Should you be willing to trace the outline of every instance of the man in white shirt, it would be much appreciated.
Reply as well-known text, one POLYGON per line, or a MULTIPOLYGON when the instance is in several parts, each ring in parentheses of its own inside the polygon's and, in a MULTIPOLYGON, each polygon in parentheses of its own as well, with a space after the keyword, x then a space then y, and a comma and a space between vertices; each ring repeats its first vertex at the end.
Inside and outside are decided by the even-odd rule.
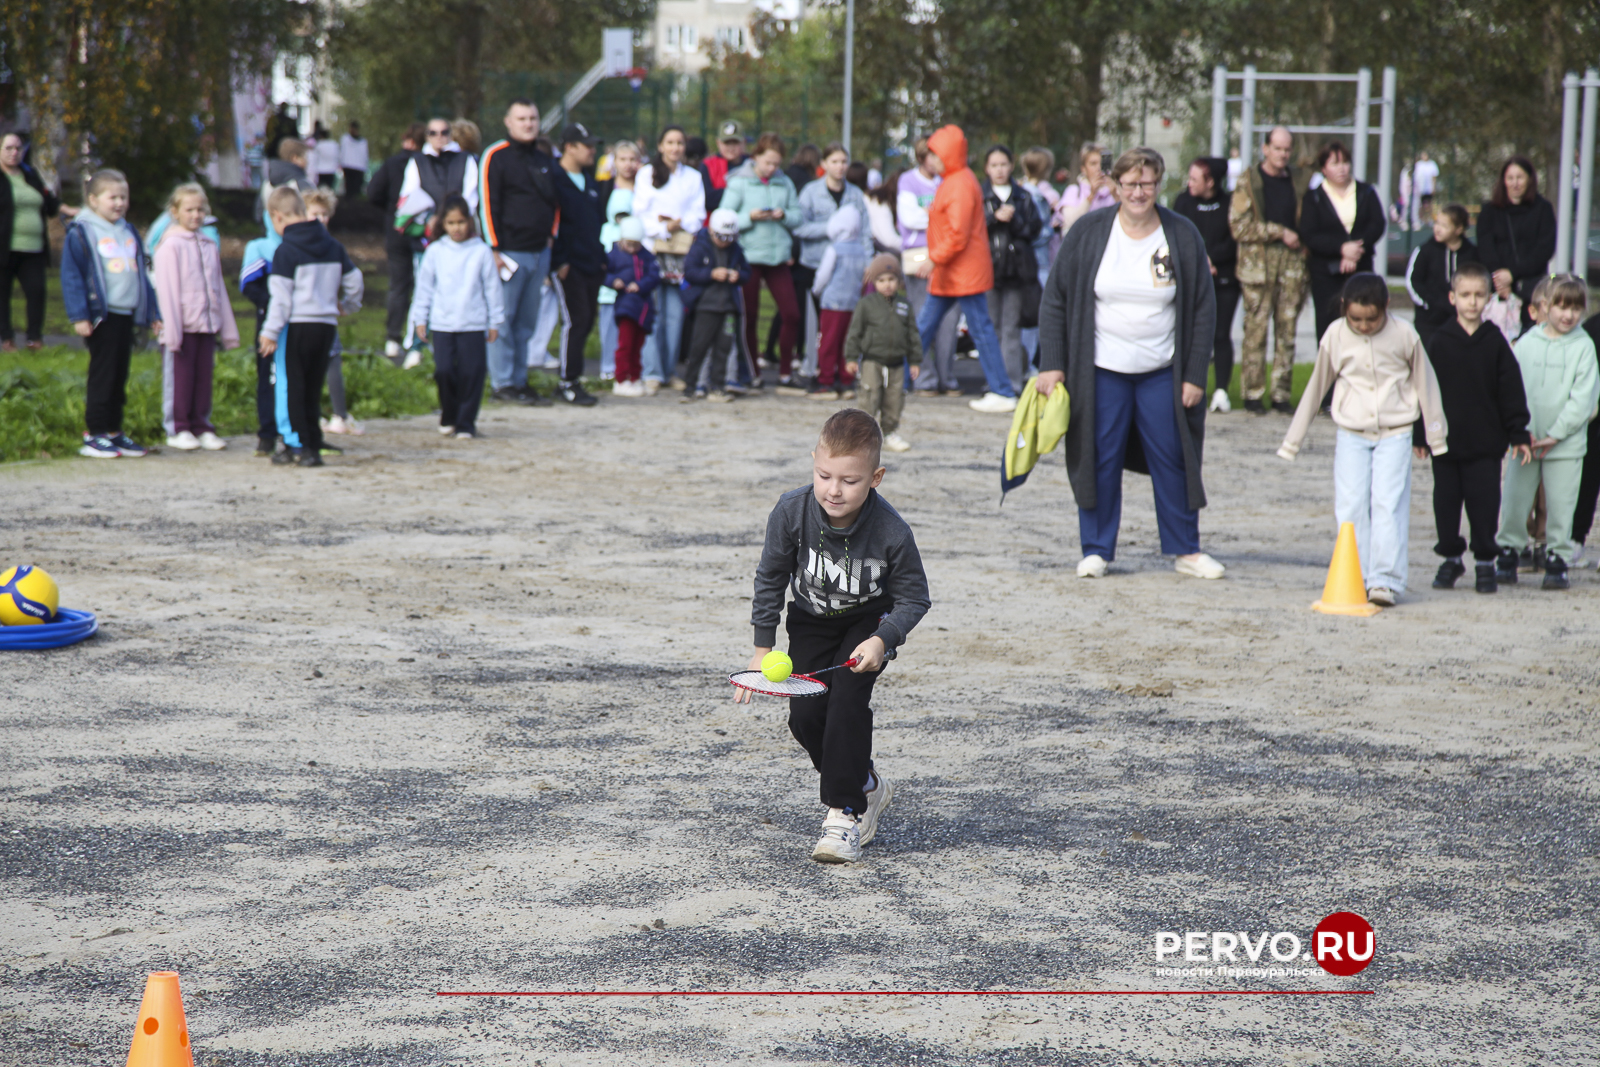
POLYGON ((349 123, 347 133, 339 139, 339 166, 345 176, 345 196, 360 196, 363 188, 369 161, 368 142, 361 136, 359 122, 353 121, 349 123))
POLYGON ((1412 199, 1415 205, 1411 229, 1423 229, 1431 226, 1433 200, 1440 171, 1437 163, 1431 160, 1427 151, 1419 152, 1418 157, 1412 168, 1412 199))

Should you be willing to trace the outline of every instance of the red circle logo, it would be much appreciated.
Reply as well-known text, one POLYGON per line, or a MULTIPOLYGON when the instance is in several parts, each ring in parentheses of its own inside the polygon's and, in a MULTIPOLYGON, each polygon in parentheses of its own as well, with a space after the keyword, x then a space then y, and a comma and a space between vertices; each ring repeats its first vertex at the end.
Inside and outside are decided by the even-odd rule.
POLYGON ((1313 935, 1313 950, 1316 961, 1326 971, 1337 976, 1348 977, 1361 972, 1371 963, 1375 952, 1375 936, 1372 926, 1360 915, 1347 911, 1332 913, 1319 923, 1313 935))

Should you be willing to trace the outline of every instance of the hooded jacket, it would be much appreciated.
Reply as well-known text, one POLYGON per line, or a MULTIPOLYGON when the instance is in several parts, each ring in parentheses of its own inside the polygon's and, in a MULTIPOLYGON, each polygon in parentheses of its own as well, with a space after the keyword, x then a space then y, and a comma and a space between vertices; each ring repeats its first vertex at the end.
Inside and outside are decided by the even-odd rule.
POLYGON ((1434 456, 1446 454, 1449 429, 1436 376, 1414 328, 1389 314, 1384 325, 1374 335, 1359 334, 1342 315, 1328 328, 1320 343, 1313 371, 1278 455, 1294 459, 1329 388, 1334 388, 1331 412, 1333 421, 1339 428, 1373 441, 1412 432, 1420 416, 1422 436, 1434 456))
POLYGON ((1217 271, 1214 280, 1219 285, 1234 285, 1238 250, 1229 222, 1229 206, 1226 186, 1227 176, 1227 160, 1220 158, 1206 158, 1204 162, 1213 179, 1213 192, 1210 197, 1197 198, 1185 190, 1177 195, 1172 206, 1173 210, 1193 222, 1204 240, 1208 258, 1217 271))
POLYGON ((288 225, 283 232, 283 241, 275 253, 268 282, 270 302, 260 335, 274 341, 290 323, 313 323, 336 324, 340 312, 350 313, 360 309, 364 279, 340 243, 330 235, 320 222, 306 221, 288 225))
POLYGON ((648 333, 653 331, 655 315, 651 295, 659 284, 661 279, 658 261, 650 250, 641 246, 637 253, 628 253, 619 240, 608 253, 608 267, 602 292, 609 290, 614 294, 614 314, 616 318, 634 320, 648 333), (616 281, 639 284, 639 292, 617 291, 614 287, 616 281))
POLYGON ((935 266, 929 284, 929 292, 939 296, 958 297, 985 293, 995 287, 982 195, 977 179, 967 164, 968 141, 959 127, 948 125, 935 132, 929 139, 929 148, 941 161, 944 167, 941 183, 929 208, 928 237, 929 255, 935 266))
POLYGON ((783 494, 770 515, 754 585, 752 620, 756 647, 773 647, 787 587, 793 595, 789 610, 832 619, 871 615, 880 616, 875 634, 889 650, 899 647, 930 607, 927 579, 911 529, 896 511, 872 488, 851 527, 834 529, 809 484, 783 494))
POLYGON ((852 312, 860 298, 863 277, 868 261, 861 238, 863 214, 852 205, 846 204, 827 221, 829 243, 817 268, 812 291, 820 298, 822 310, 852 312))
POLYGON ((216 335, 223 350, 239 346, 239 336, 230 300, 223 282, 218 243, 200 232, 190 231, 180 226, 171 226, 154 253, 154 280, 162 324, 160 343, 171 352, 181 347, 184 333, 216 335))
POLYGON ((775 171, 765 183, 755 175, 753 163, 747 163, 728 176, 725 191, 721 191, 720 202, 722 207, 735 212, 739 218, 741 245, 750 264, 773 266, 785 263, 792 255, 792 233, 801 223, 797 193, 790 179, 780 171, 775 171), (752 211, 783 210, 784 216, 779 220, 751 220, 752 211))
MULTIPOLYGON (((743 307, 742 296, 742 285, 749 272, 749 266, 739 242, 735 240, 727 248, 728 260, 726 266, 739 274, 740 281, 736 283, 713 282, 711 272, 716 266, 716 248, 709 228, 704 228, 695 234, 690 250, 683 260, 683 280, 681 288, 685 322, 689 320, 698 301, 712 284, 731 285, 735 313, 742 320, 743 307)), ((743 339, 742 326, 737 332, 737 338, 743 339)))
MULTIPOLYGON (((825 178, 818 178, 803 186, 798 195, 800 223, 793 232, 801 243, 800 265, 814 269, 819 266, 829 242, 827 226, 829 221, 837 211, 846 206, 854 206, 863 220, 868 216, 864 193, 858 187, 845 181, 840 200, 836 203, 827 187, 825 178)), ((864 239, 862 253, 869 257, 874 252, 869 241, 864 239)))
MULTIPOLYGON (((107 286, 104 267, 87 219, 80 217, 69 222, 64 243, 59 281, 69 322, 87 321, 96 328, 108 313, 107 286)), ((156 297, 145 270, 138 269, 137 301, 132 313, 135 326, 148 325, 156 315, 156 297)), ((136 260, 141 266, 147 262, 144 247, 137 231, 123 220, 121 224, 129 232, 136 251, 136 260)))
POLYGON ((1003 201, 988 180, 981 182, 985 222, 995 288, 1015 288, 1038 284, 1038 260, 1033 243, 1044 227, 1032 191, 1017 181, 1012 182, 1008 199, 1003 201), (994 213, 1007 204, 1015 209, 1009 222, 999 222, 994 213))
MULTIPOLYGON (((1509 343, 1498 328, 1484 320, 1473 334, 1468 335, 1454 316, 1436 331, 1427 352, 1437 379, 1448 427, 1449 455, 1460 462, 1502 456, 1511 444, 1530 444, 1529 414, 1520 367, 1509 343)), ((1412 443, 1421 446, 1426 442, 1416 433, 1412 443)))
POLYGON ((1432 331, 1455 319, 1455 311, 1449 300, 1451 280, 1462 263, 1481 262, 1478 250, 1472 242, 1462 238, 1460 249, 1452 251, 1445 245, 1431 237, 1412 252, 1405 276, 1406 288, 1416 307, 1414 317, 1420 334, 1427 328, 1424 338, 1426 344, 1432 331))
POLYGON ((1520 368, 1530 416, 1528 429, 1534 439, 1550 437, 1558 442, 1543 458, 1555 460, 1583 458, 1587 453, 1587 425, 1595 413, 1600 380, 1594 343, 1583 328, 1575 328, 1559 338, 1550 337, 1543 326, 1537 326, 1520 337, 1513 349, 1520 368))
POLYGON ((502 326, 505 318, 502 286, 492 252, 480 238, 473 236, 463 242, 447 238, 430 243, 417 273, 409 320, 414 325, 422 325, 434 331, 448 333, 475 333, 502 326))
POLYGON ((851 361, 873 361, 885 366, 898 367, 906 363, 918 365, 922 358, 922 348, 915 313, 906 297, 897 292, 886 298, 875 291, 869 291, 857 304, 852 315, 844 344, 845 359, 851 361))

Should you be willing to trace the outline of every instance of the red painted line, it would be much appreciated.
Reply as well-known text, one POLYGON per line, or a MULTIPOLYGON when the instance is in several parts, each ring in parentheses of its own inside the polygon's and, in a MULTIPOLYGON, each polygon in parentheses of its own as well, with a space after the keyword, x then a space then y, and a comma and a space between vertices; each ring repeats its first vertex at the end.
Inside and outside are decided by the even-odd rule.
POLYGON ((641 997, 776 996, 1120 996, 1230 996, 1253 995, 1318 996, 1375 995, 1373 990, 1118 990, 1105 991, 1059 990, 971 991, 911 990, 786 990, 772 991, 750 990, 715 991, 634 991, 618 990, 584 991, 561 990, 557 991, 436 991, 436 996, 467 997, 641 997))

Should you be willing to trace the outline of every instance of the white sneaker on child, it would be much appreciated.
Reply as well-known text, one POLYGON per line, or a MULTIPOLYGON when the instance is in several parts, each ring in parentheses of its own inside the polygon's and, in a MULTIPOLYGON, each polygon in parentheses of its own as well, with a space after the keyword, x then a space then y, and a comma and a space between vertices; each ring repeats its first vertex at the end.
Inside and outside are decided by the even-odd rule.
POLYGON ((212 431, 207 431, 199 435, 198 443, 201 448, 207 450, 223 450, 228 446, 225 441, 212 431))
POLYGON ((402 369, 413 369, 419 366, 422 360, 422 355, 420 350, 416 349, 411 349, 406 353, 405 358, 402 364, 402 369))
POLYGON ((189 431, 183 431, 175 435, 168 436, 166 440, 169 447, 181 450, 194 450, 200 448, 200 444, 196 437, 189 431))
POLYGON ((1231 413, 1231 403, 1226 389, 1219 388, 1214 390, 1208 411, 1219 413, 1231 413))
POLYGON ((1106 560, 1097 554, 1091 554, 1082 558, 1076 569, 1077 576, 1081 578, 1100 578, 1106 574, 1108 565, 1106 560))
POLYGON ((446 437, 453 436, 457 429, 453 426, 441 425, 437 429, 439 434, 446 437))
POLYGON ((885 436, 883 442, 883 447, 889 451, 898 453, 909 451, 911 447, 910 443, 908 442, 896 432, 892 432, 885 436))
POLYGON ((893 786, 882 776, 881 772, 874 770, 875 788, 866 793, 867 807, 859 823, 859 844, 864 847, 874 838, 879 818, 883 811, 889 806, 894 794, 893 786))
POLYGON ((823 824, 822 834, 813 849, 811 856, 814 861, 826 863, 844 863, 858 861, 861 857, 859 819, 839 808, 831 808, 823 824))

